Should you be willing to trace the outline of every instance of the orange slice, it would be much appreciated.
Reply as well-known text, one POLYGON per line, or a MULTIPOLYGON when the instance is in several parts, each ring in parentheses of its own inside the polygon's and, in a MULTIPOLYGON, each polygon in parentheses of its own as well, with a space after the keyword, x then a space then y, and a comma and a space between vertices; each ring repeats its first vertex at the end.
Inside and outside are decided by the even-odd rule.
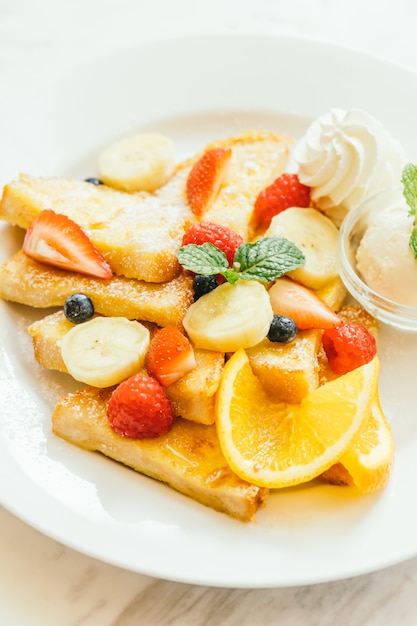
POLYGON ((361 429, 356 435, 345 453, 339 460, 351 477, 354 484, 364 493, 368 493, 385 486, 391 473, 394 457, 394 442, 392 433, 381 407, 377 393, 368 417, 361 429))
POLYGON ((242 478, 259 486, 278 488, 294 485, 313 479, 333 464, 346 452, 354 437, 367 418, 377 387, 379 363, 377 357, 369 363, 322 386, 308 394, 300 404, 275 403, 265 393, 259 381, 253 373, 245 351, 241 348, 227 362, 216 398, 216 422, 220 444, 224 455, 233 471, 242 478))

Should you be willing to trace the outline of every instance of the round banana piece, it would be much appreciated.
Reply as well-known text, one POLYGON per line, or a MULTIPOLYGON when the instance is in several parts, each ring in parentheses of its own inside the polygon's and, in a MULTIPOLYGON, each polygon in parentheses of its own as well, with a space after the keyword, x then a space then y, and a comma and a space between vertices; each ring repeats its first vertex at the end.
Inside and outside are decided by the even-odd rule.
POLYGON ((337 263, 337 252, 338 230, 334 223, 327 217, 319 211, 313 208, 303 208, 293 207, 283 211, 274 217, 265 235, 270 236, 284 237, 293 242, 304 253, 306 261, 304 266, 288 273, 288 275, 304 285, 314 289, 319 289, 338 276, 337 263))
POLYGON ((174 168, 174 148, 171 140, 161 134, 145 133, 138 133, 118 140, 110 144, 98 157, 98 176, 106 185, 123 191, 130 192, 142 191, 153 192, 164 184, 173 172, 174 168))
POLYGON ((150 340, 150 334, 148 329, 138 322, 121 317, 97 317, 71 328, 61 341, 61 355, 69 374, 79 381, 89 385, 101 388, 112 386, 135 374, 143 367, 150 340))
POLYGON ((239 280, 235 285, 224 283, 201 297, 188 308, 183 320, 183 326, 196 347, 223 352, 233 352, 241 347, 247 348, 255 345, 264 339, 268 332, 273 318, 273 313, 268 293, 263 285, 255 281, 249 281, 239 280))

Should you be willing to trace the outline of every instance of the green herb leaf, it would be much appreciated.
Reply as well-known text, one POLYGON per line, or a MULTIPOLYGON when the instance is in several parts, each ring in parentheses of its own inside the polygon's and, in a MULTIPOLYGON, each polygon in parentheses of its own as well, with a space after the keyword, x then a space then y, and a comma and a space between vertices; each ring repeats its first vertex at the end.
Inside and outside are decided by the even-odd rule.
POLYGON ((291 242, 285 238, 273 237, 264 237, 253 243, 247 243, 240 245, 236 252, 232 269, 229 267, 226 255, 219 249, 211 243, 205 243, 201 245, 191 244, 184 246, 178 250, 177 257, 182 266, 186 269, 198 274, 210 275, 215 274, 221 274, 229 283, 233 284, 240 279, 269 282, 298 267, 304 266, 305 258, 302 252, 291 242))
POLYGON ((414 257, 417 261, 417 228, 415 225, 410 236, 409 244, 411 249, 412 249, 414 256, 414 257))
POLYGON ((248 280, 256 279, 265 282, 269 282, 279 277, 288 272, 304 265, 305 261, 304 255, 298 247, 293 243, 285 238, 277 237, 264 237, 253 243, 246 243, 241 245, 236 252, 234 260, 234 265, 239 267, 240 278, 248 280))
POLYGON ((405 165, 403 169, 401 182, 402 182, 404 188, 403 193, 405 199, 410 208, 409 214, 413 216, 417 216, 417 166, 410 163, 405 165))
POLYGON ((403 195, 410 209, 408 215, 414 217, 413 226, 414 226, 409 240, 409 245, 413 252, 415 258, 417 261, 417 166, 413 164, 409 163, 404 166, 402 173, 403 195))
POLYGON ((193 244, 189 244, 180 248, 177 252, 176 256, 183 267, 198 274, 203 274, 208 275, 221 273, 222 274, 228 270, 229 266, 226 255, 217 247, 210 243, 205 243, 201 245, 193 244))

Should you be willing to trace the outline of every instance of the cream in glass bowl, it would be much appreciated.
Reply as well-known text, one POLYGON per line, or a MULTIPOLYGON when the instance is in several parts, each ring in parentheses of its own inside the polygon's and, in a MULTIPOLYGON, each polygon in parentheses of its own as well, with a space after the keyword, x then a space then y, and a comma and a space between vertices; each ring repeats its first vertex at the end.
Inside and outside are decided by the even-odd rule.
POLYGON ((367 199, 346 216, 341 226, 339 234, 338 251, 339 273, 349 292, 368 312, 381 321, 399 329, 417 332, 417 260, 410 245, 410 237, 413 230, 414 220, 410 213, 402 187, 378 193, 367 199))

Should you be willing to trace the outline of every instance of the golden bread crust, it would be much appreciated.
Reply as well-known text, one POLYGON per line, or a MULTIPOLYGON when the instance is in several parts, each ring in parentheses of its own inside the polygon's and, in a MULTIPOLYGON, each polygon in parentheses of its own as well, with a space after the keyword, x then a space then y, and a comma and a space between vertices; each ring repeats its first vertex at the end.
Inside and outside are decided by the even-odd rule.
MULTIPOLYGON (((180 267, 175 254, 181 244, 184 232, 195 219, 188 204, 185 190, 188 173, 200 155, 196 155, 178 166, 169 181, 154 193, 141 192, 135 193, 120 192, 103 185, 96 186, 86 182, 64 178, 52 178, 34 177, 24 174, 4 187, 0 207, 0 218, 26 229, 42 210, 49 209, 65 214, 80 225, 109 264, 115 274, 150 282, 168 282, 178 275, 180 267)), ((230 146, 233 151, 228 175, 212 205, 203 216, 204 221, 212 221, 225 225, 239 233, 246 241, 251 235, 251 220, 254 203, 258 194, 284 171, 288 161, 290 140, 278 134, 247 131, 235 137, 228 138, 206 147, 230 146)))
POLYGON ((172 194, 163 200, 145 192, 130 194, 117 191, 103 185, 97 186, 85 182, 61 178, 46 178, 21 175, 18 179, 5 186, 0 206, 0 218, 26 229, 33 220, 44 208, 65 214, 81 226, 116 274, 153 282, 166 282, 175 277, 180 269, 174 252, 180 247, 184 230, 192 216, 183 194, 172 194))
MULTIPOLYGON (((219 385, 224 365, 224 353, 194 348, 197 366, 185 375, 181 379, 165 388, 166 394, 172 405, 175 415, 203 424, 210 425, 215 422, 214 405, 215 394, 219 385)), ((66 319, 63 311, 58 311, 32 323, 27 329, 32 338, 35 358, 43 367, 67 373, 67 369, 61 356, 60 343, 64 336, 74 325, 66 319)))
POLYGON ((111 389, 100 390, 89 387, 66 396, 59 401, 52 418, 53 432, 60 437, 86 450, 97 451, 146 475, 168 484, 173 488, 205 505, 245 522, 251 521, 260 505, 264 502, 268 494, 267 489, 257 487, 237 477, 227 465, 219 446, 215 427, 203 425, 181 419, 177 419, 171 431, 166 435, 154 439, 136 440, 123 437, 113 432, 108 422, 106 411, 111 389))
POLYGON ((193 300, 192 279, 183 273, 167 283, 152 283, 116 276, 109 280, 92 278, 75 273, 56 269, 29 259, 23 252, 19 251, 0 267, 0 298, 38 308, 45 308, 63 306, 66 298, 73 293, 82 292, 92 299, 97 313, 109 316, 119 316, 146 321, 153 322, 161 326, 174 325, 181 328, 184 314, 193 300))

